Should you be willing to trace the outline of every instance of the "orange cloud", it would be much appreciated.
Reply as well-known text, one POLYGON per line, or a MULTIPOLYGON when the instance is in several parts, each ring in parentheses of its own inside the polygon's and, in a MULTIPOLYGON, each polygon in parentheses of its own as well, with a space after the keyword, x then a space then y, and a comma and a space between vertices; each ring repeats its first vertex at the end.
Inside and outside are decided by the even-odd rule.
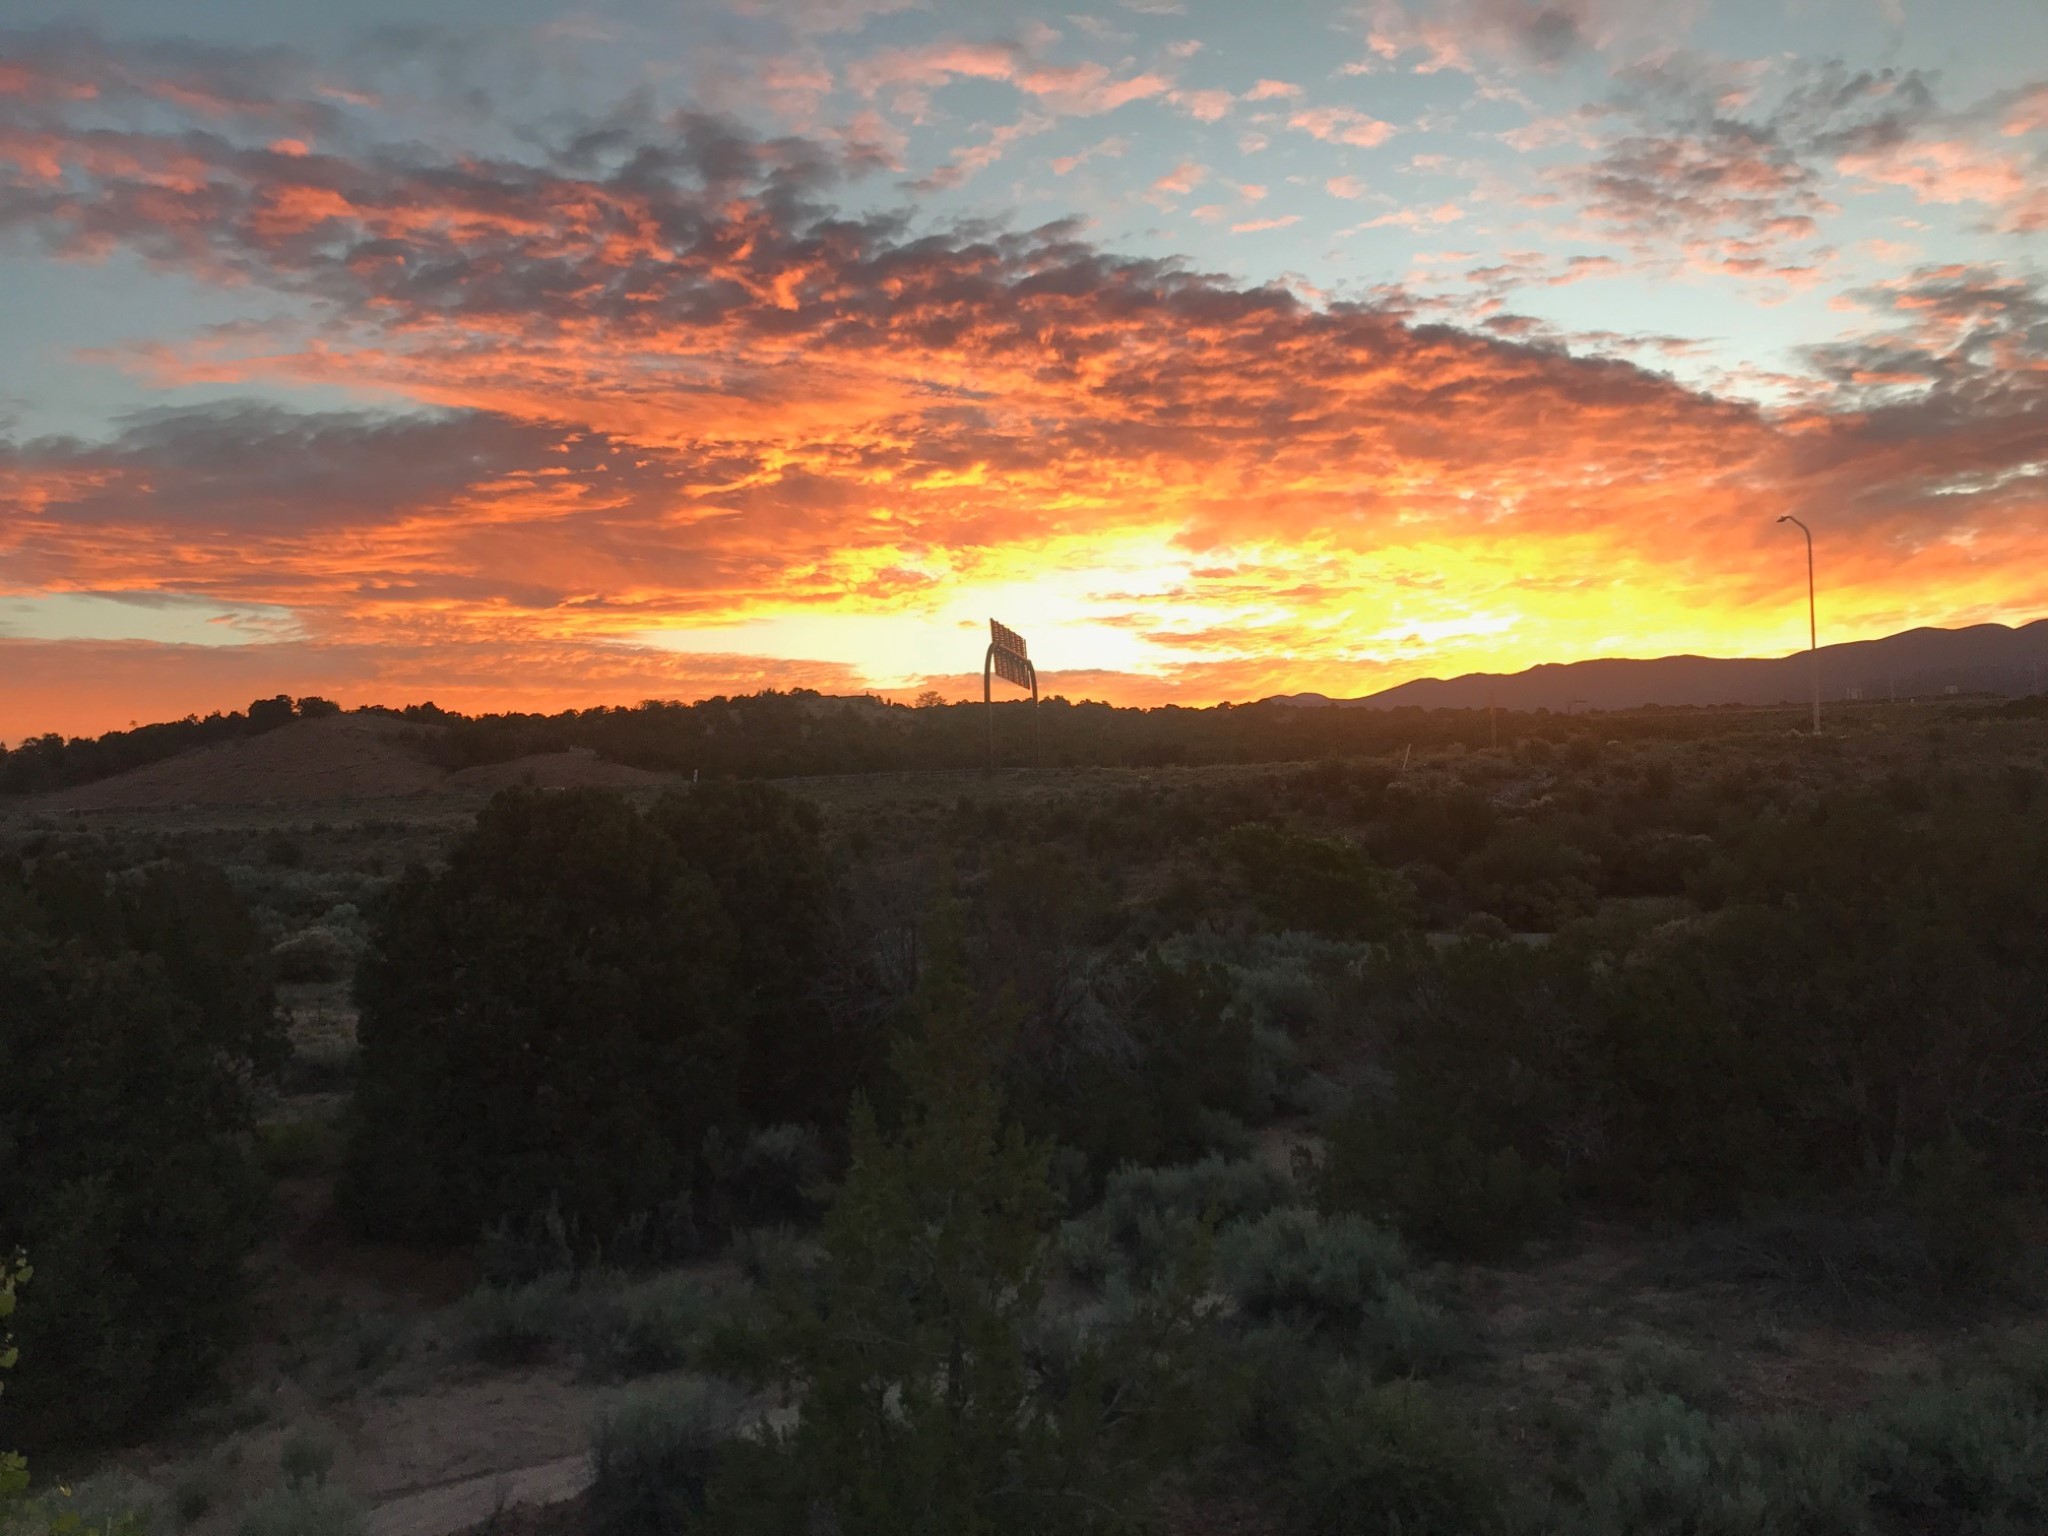
MULTIPOLYGON (((1191 701, 1306 688, 1349 694, 1406 676, 1617 651, 1768 650, 1797 643, 1802 577, 1771 520, 1789 510, 1817 524, 1827 573, 1823 623, 1835 637, 2048 608, 2048 506, 2039 427, 2048 393, 2041 290, 1991 272, 1934 268, 1863 296, 1876 328, 1816 353, 1810 402, 1776 414, 1539 336, 1528 345, 1360 303, 1321 302, 1101 250, 1067 222, 1027 231, 924 232, 903 215, 844 215, 834 189, 871 164, 856 149, 751 136, 688 114, 569 140, 524 159, 442 158, 416 147, 277 153, 274 122, 169 129, 86 117, 78 96, 23 90, 0 125, 33 150, 0 163, 0 221, 76 258, 121 249, 206 281, 258 287, 290 302, 299 319, 126 355, 153 380, 332 385, 385 398, 380 413, 217 405, 144 415, 106 439, 0 442, 0 594, 147 593, 290 611, 305 639, 279 645, 91 651, 17 638, 0 732, 41 729, 91 656, 161 707, 104 704, 113 720, 232 702, 280 665, 347 699, 433 696, 452 706, 588 702, 812 678, 839 692, 956 672, 961 618, 1042 618, 1048 670, 1124 680, 1090 692, 1191 701), (199 701, 174 672, 230 689, 199 701), (733 635, 726 658, 703 651, 706 633, 733 635)), ((1802 188, 1753 155, 1700 193, 1796 201, 1802 188)))

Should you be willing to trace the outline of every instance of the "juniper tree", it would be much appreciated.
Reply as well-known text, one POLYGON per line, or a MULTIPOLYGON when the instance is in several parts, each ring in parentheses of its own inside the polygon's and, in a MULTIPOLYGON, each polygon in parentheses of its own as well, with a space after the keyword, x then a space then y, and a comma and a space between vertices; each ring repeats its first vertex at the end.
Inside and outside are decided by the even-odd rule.
POLYGON ((1175 1283, 1135 1301, 1114 1327, 1049 1330, 1062 1338, 1048 1347, 1043 1305, 1058 1205, 1047 1177, 1049 1147, 1029 1140, 1004 1114, 994 1069, 1005 1030, 977 1016, 957 933, 943 922, 895 1060, 906 1103, 901 1127, 888 1132, 865 1100, 853 1112, 850 1168, 826 1220, 817 1270, 780 1296, 763 1353, 802 1396, 796 1427, 765 1450, 742 1444, 714 1507, 716 1528, 833 1529, 847 1536, 966 1536, 1135 1530, 1159 1470, 1199 1427, 1185 1383, 1197 1365, 1199 1271, 1186 1266, 1175 1283))

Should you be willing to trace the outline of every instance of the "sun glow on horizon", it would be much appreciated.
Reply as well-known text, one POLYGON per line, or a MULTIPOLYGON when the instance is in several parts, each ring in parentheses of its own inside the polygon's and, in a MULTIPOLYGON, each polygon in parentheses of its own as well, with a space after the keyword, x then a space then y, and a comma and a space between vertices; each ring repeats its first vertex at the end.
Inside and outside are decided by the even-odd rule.
POLYGON ((1089 56, 1094 32, 1057 18, 1005 42, 949 8, 847 14, 813 33, 764 13, 702 45, 758 85, 801 52, 809 86, 748 91, 647 65, 667 34, 618 22, 633 46, 580 37, 581 61, 479 53, 466 119, 389 61, 222 37, 183 51, 94 30, 0 32, 0 262, 22 300, 1 321, 42 374, 0 405, 0 732, 80 731, 282 691, 531 708, 796 686, 903 693, 972 676, 991 614, 1027 632, 1047 674, 1119 703, 1208 703, 1303 691, 1355 696, 1413 678, 1619 654, 1782 654, 1804 644, 1803 566, 1774 519, 1795 512, 1816 529, 1824 641, 2048 612, 2048 284, 2016 254, 2048 225, 2048 86, 1981 69, 1942 88, 1851 70, 1792 20, 1757 27, 1753 56, 1671 51, 1617 29, 1538 62, 1459 0, 1392 0, 1345 69, 1212 14, 1129 12, 1125 70, 1089 56), (1408 116, 1359 104, 1406 91, 1432 103, 1408 116))

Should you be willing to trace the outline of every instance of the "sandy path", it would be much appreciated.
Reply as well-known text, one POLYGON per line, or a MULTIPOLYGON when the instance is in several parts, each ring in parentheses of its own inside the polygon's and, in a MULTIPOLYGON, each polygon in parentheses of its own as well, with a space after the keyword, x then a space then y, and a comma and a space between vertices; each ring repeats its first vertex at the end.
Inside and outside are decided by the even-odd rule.
POLYGON ((404 1496, 378 1506, 369 1517, 369 1536, 449 1536, 481 1526, 502 1510, 522 1505, 552 1504, 576 1497, 590 1485, 592 1474, 588 1454, 579 1454, 511 1472, 485 1474, 404 1496))

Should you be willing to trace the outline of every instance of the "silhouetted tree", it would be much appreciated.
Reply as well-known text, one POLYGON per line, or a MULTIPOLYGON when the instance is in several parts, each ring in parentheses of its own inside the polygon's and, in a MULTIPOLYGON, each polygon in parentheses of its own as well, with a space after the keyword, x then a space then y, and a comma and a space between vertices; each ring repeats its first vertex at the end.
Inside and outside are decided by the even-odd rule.
POLYGON ((280 1057, 282 1038, 252 927, 222 883, 188 867, 161 866, 121 880, 82 860, 53 855, 0 868, 0 1252, 23 1246, 36 1256, 38 1301, 21 1318, 22 1365, 8 1395, 11 1413, 35 1447, 119 1436, 203 1387, 247 1323, 246 1257, 261 1231, 267 1192, 250 1150, 252 1075, 280 1057))

